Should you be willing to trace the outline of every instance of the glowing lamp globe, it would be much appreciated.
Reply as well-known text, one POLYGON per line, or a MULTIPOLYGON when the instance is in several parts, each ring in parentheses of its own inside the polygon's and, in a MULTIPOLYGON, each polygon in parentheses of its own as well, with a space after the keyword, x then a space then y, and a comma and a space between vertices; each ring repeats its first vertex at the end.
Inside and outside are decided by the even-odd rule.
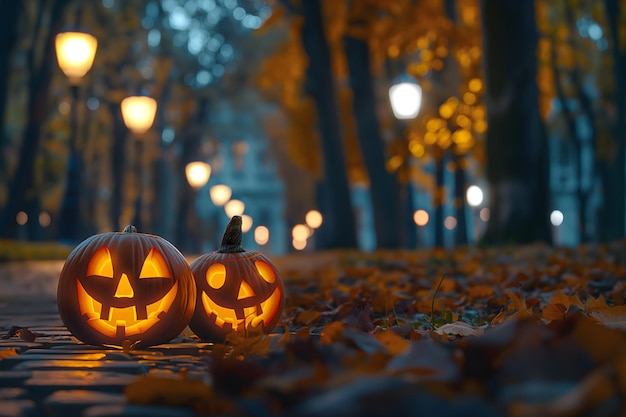
POLYGON ((97 48, 97 39, 91 34, 80 32, 63 32, 56 35, 55 40, 55 48, 58 66, 69 79, 72 84, 77 84, 80 80, 91 68, 94 61, 97 48))
POLYGON ((323 221, 323 217, 321 213, 319 211, 315 210, 311 210, 306 213, 305 217, 305 221, 307 225, 308 226, 312 229, 316 229, 320 227, 321 226, 323 221))
POLYGON ((248 251, 241 247, 242 233, 242 217, 234 216, 230 221, 224 233, 220 250, 202 255, 192 262, 190 266, 195 279, 197 294, 195 311, 188 326, 203 340, 216 342, 223 341, 228 333, 254 329, 268 334, 278 324, 282 312, 284 297, 284 285, 278 271, 268 258, 258 252, 248 251))
POLYGON ((472 185, 467 188, 466 193, 466 200, 470 206, 475 207, 479 206, 483 201, 483 196, 484 198, 483 192, 481 188, 475 185, 472 185))
POLYGON ((264 245, 268 243, 269 239, 269 229, 265 226, 260 225, 262 226, 257 226, 254 231, 254 236, 255 242, 259 245, 264 245))
POLYGON ((228 202, 232 194, 232 190, 229 186, 222 184, 218 184, 211 187, 209 192, 212 202, 217 206, 222 206, 228 202))
POLYGON ((422 97, 422 90, 420 86, 413 82, 401 82, 391 86, 389 89, 389 96, 394 116, 398 119, 411 119, 416 117, 420 109, 422 97))
POLYGON ((132 96, 124 98, 121 102, 121 110, 123 120, 127 128, 136 134, 142 134, 149 130, 153 124, 156 116, 157 106, 157 101, 153 98, 145 96, 132 96))
POLYGON ((191 187, 197 190, 203 186, 207 183, 210 177, 211 173, 211 168, 209 164, 199 161, 195 161, 187 164, 185 168, 185 172, 187 180, 191 187))
POLYGON ((231 218, 234 216, 241 216, 243 213, 245 209, 245 204, 241 201, 236 199, 232 199, 225 204, 224 207, 225 212, 228 217, 231 218))
POLYGON ((247 233, 251 228, 253 224, 253 218, 250 216, 246 214, 241 214, 242 220, 242 231, 243 233, 247 233))
POLYGON ((79 244, 68 256, 59 277, 57 292, 58 309, 62 320, 72 334, 86 344, 122 346, 126 342, 142 347, 166 343, 180 334, 189 323, 195 306, 196 290, 192 273, 184 256, 168 241, 158 236, 138 233, 134 226, 127 226, 123 232, 102 233, 88 238, 79 244))

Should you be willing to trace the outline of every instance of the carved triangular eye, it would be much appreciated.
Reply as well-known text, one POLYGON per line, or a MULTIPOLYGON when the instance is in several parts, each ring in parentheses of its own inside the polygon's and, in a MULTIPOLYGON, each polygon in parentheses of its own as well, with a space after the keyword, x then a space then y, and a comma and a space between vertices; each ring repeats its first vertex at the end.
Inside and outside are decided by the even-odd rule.
POLYGON ((109 278, 113 278, 113 265, 110 252, 106 246, 104 246, 98 249, 89 262, 87 269, 86 276, 100 276, 109 278))
POLYGON ((164 258, 160 252, 154 248, 153 248, 148 255, 145 260, 140 273, 139 277, 140 279, 149 278, 173 278, 164 258))

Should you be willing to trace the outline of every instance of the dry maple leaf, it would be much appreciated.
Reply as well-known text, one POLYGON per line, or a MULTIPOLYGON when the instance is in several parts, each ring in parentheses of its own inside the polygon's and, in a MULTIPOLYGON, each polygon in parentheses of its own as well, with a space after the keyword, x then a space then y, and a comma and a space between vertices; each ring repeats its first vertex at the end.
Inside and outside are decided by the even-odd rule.
POLYGON ((18 354, 15 348, 6 348, 8 349, 4 349, 0 350, 0 360, 10 357, 17 356, 18 354))
POLYGON ((336 321, 329 324, 323 329, 321 334, 320 343, 328 345, 334 342, 343 340, 343 330, 346 326, 340 322, 336 321))
POLYGON ((515 310, 513 316, 521 318, 525 318, 533 315, 529 312, 525 301, 516 294, 510 290, 506 290, 505 293, 511 302, 511 305, 506 307, 509 310, 515 310))
POLYGON ((124 388, 124 395, 129 403, 140 404, 153 404, 173 406, 184 406, 192 408, 200 414, 205 415, 227 414, 233 411, 233 405, 215 394, 212 387, 202 381, 183 378, 173 378, 148 375, 139 377, 124 388))
POLYGON ((2 336, 2 339, 8 339, 15 336, 19 337, 23 340, 30 342, 34 342, 37 336, 27 328, 18 326, 12 326, 6 334, 2 336))
POLYGON ((313 310, 305 310, 299 312, 294 319, 294 323, 306 326, 312 325, 313 324, 320 320, 321 316, 322 318, 321 312, 313 310))
POLYGON ((390 354, 394 356, 403 352, 408 346, 409 342, 391 330, 388 330, 374 334, 374 337, 385 346, 387 350, 390 354))
POLYGON ((484 331, 483 329, 479 329, 472 326, 467 323, 460 321, 456 321, 454 322, 445 324, 433 331, 441 335, 445 334, 449 336, 476 336, 481 335, 484 331))
POLYGON ((232 350, 230 356, 235 358, 241 356, 245 357, 258 356, 266 356, 269 350, 270 340, 266 334, 259 330, 257 331, 249 328, 242 331, 232 332, 226 336, 226 344, 232 346, 232 350))

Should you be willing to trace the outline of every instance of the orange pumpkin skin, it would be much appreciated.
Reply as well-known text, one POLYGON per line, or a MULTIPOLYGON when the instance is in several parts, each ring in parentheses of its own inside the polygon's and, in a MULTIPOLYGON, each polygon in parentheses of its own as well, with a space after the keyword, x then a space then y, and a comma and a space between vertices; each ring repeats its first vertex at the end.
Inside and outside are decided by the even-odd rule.
POLYGON ((124 232, 101 233, 88 238, 79 244, 69 255, 60 274, 57 291, 57 302, 61 319, 75 337, 87 344, 121 346, 125 340, 140 347, 166 343, 180 334, 189 323, 195 304, 196 291, 192 273, 185 258, 170 242, 155 235, 136 233, 135 227, 127 227, 124 232))
POLYGON ((266 333, 271 332, 280 321, 284 299, 284 284, 278 271, 267 257, 258 252, 243 250, 240 246, 240 216, 234 216, 225 233, 226 237, 233 222, 239 229, 239 243, 234 250, 224 250, 224 241, 220 250, 202 255, 193 261, 190 266, 196 283, 197 295, 195 312, 188 326, 201 338, 206 341, 221 342, 231 332, 249 328, 259 329, 266 333))

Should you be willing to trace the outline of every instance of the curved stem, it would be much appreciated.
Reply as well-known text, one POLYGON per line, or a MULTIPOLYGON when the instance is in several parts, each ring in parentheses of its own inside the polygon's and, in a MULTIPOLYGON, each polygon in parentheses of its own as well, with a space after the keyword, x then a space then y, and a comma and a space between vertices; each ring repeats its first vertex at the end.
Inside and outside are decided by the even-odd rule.
POLYGON ((218 252, 221 253, 233 253, 242 252, 246 251, 242 247, 242 216, 233 216, 227 226, 222 238, 221 246, 218 252))

